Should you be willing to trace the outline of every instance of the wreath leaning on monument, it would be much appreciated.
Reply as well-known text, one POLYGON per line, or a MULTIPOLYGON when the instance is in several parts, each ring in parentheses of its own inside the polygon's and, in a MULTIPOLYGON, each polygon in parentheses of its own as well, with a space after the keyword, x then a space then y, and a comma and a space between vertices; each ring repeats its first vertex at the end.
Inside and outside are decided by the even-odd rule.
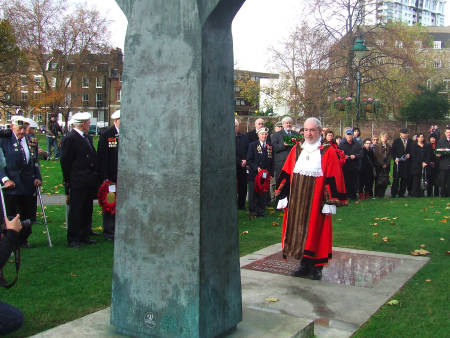
POLYGON ((116 192, 111 192, 109 187, 116 184, 111 181, 107 180, 100 186, 100 187, 97 194, 98 202, 104 213, 115 214, 116 212, 116 192))
POLYGON ((261 169, 258 173, 255 178, 255 191, 258 193, 265 193, 269 191, 271 178, 269 172, 265 169, 261 169), (264 173, 266 173, 266 178, 262 178, 264 173))

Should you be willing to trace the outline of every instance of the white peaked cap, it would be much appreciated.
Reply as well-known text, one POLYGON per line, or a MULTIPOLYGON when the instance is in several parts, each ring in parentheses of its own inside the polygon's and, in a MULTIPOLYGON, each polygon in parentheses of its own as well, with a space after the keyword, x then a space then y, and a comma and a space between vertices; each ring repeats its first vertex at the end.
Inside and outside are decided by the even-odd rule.
POLYGON ((11 120, 13 124, 17 124, 18 121, 27 122, 25 118, 23 116, 19 115, 15 115, 11 117, 11 120))
POLYGON ((72 116, 72 123, 80 123, 88 120, 91 119, 91 114, 88 112, 78 112, 72 116))
POLYGON ((115 111, 111 116, 111 119, 120 119, 120 110, 115 111))

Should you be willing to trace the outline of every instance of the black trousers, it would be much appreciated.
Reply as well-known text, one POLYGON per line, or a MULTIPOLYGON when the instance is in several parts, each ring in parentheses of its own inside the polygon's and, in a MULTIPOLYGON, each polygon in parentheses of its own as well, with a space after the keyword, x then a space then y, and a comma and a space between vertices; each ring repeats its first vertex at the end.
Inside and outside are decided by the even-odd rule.
POLYGON ((373 189, 374 179, 372 171, 364 170, 360 172, 360 178, 359 193, 364 193, 369 194, 370 197, 374 196, 373 195, 373 189))
POLYGON ((402 198, 405 194, 407 189, 410 194, 412 194, 412 180, 410 175, 404 175, 400 176, 398 170, 397 171, 397 166, 394 161, 393 170, 393 182, 391 188, 391 193, 392 197, 396 197, 397 195, 402 198))
MULTIPOLYGON (((27 219, 32 220, 33 212, 34 208, 32 203, 35 203, 35 195, 18 195, 4 194, 5 201, 6 211, 8 218, 15 218, 16 214, 20 214, 20 218, 22 221, 27 219)), ((23 227, 20 232, 19 245, 25 243, 32 232, 31 226, 29 227, 23 227)))
POLYGON ((416 197, 423 197, 424 195, 424 191, 421 187, 422 174, 415 174, 411 176, 412 186, 411 192, 411 196, 416 197))
POLYGON ((441 197, 450 197, 450 169, 443 170, 441 169, 439 173, 440 188, 441 192, 441 197))
POLYGON ((94 189, 84 188, 86 189, 75 189, 71 188, 69 196, 70 200, 70 205, 68 221, 69 222, 68 226, 67 239, 69 243, 74 242, 81 242, 89 238, 92 224, 93 202, 93 198, 95 193, 94 189))
POLYGON ((243 168, 239 166, 238 165, 236 169, 237 171, 237 201, 238 209, 245 209, 245 205, 247 194, 247 177, 246 168, 243 168))
POLYGON ((357 184, 359 175, 358 171, 355 169, 344 169, 343 171, 347 195, 350 199, 356 199, 357 188, 357 184))
POLYGON ((112 214, 103 212, 103 234, 105 238, 110 239, 114 239, 115 231, 115 214, 112 214))
POLYGON ((249 191, 249 211, 250 215, 255 216, 264 216, 267 202, 267 197, 268 193, 257 193, 254 189, 255 182, 253 181, 249 181, 248 187, 249 191))

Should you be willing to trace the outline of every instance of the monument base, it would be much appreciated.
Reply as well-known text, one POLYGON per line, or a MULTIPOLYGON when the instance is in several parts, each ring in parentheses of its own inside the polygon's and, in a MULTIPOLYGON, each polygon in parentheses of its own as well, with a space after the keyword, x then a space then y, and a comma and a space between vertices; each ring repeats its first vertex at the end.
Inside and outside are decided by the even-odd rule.
MULTIPOLYGON (((233 331, 219 337, 236 337, 243 338, 247 337, 262 338, 266 337, 269 338, 275 337, 284 338, 289 338, 293 337, 300 338, 308 338, 314 336, 314 323, 313 321, 269 311, 262 311, 249 308, 245 308, 243 312, 243 319, 233 331)), ((92 337, 100 338, 121 337, 129 337, 121 335, 115 327, 110 324, 110 307, 65 324, 33 336, 34 337, 45 338, 69 337, 73 338, 92 337)))

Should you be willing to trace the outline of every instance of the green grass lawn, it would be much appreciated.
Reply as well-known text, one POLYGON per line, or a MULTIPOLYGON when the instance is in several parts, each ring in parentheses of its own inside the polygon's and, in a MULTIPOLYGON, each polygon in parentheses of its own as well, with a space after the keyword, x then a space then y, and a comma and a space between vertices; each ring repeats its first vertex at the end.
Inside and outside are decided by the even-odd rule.
MULTIPOLYGON (((425 244, 431 261, 404 286, 393 298, 400 302, 397 306, 383 306, 355 336, 362 337, 419 337, 445 337, 449 326, 448 311, 448 284, 450 270, 448 250, 449 232, 450 199, 430 198, 414 199, 368 200, 339 209, 334 221, 334 246, 407 254, 425 244)), ((35 225, 30 240, 37 248, 23 250, 22 265, 19 282, 11 289, 2 291, 1 300, 18 307, 25 313, 24 327, 12 336, 19 337, 31 335, 106 307, 110 305, 113 256, 113 243, 99 239, 98 244, 80 249, 71 249, 66 246, 66 232, 64 228, 64 207, 50 206, 47 213, 54 247, 49 249, 43 225, 35 225)), ((282 217, 280 211, 268 210, 268 217, 249 220, 245 212, 239 211, 240 253, 244 255, 280 241, 282 217)), ((101 216, 97 206, 94 217, 94 227, 101 225, 101 216)), ((13 278, 13 264, 8 264, 6 275, 13 278)))

